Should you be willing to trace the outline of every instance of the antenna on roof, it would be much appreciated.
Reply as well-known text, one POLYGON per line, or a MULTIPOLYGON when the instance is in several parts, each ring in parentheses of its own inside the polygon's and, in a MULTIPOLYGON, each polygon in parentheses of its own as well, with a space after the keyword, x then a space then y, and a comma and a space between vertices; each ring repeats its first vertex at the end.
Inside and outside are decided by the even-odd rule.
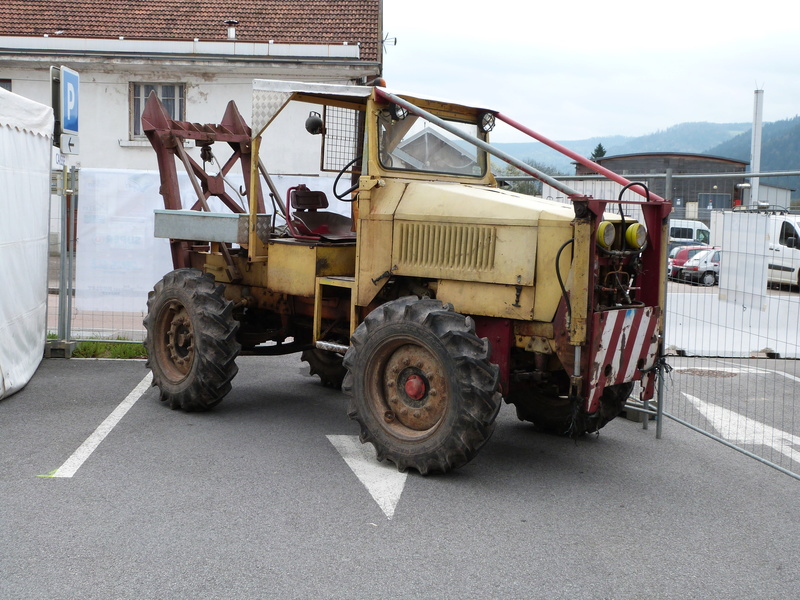
POLYGON ((395 37, 388 37, 388 32, 383 39, 382 41, 384 52, 388 51, 387 50, 387 46, 391 45, 392 46, 396 46, 397 42, 397 38, 395 37))

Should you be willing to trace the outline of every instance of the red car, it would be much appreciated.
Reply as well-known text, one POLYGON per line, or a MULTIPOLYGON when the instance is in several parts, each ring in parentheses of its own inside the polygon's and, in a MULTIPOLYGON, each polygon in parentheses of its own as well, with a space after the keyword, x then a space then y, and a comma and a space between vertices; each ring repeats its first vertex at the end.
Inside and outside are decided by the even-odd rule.
POLYGON ((697 245, 699 246, 676 246, 670 253, 668 259, 668 275, 669 279, 678 279, 682 267, 685 263, 688 260, 701 251, 708 250, 710 246, 697 245))

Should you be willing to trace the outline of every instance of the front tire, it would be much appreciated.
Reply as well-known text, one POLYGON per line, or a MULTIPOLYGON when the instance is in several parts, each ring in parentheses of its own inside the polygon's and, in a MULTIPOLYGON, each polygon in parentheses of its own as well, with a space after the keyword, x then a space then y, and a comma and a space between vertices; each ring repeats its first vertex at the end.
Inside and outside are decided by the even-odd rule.
POLYGON ((343 363, 349 369, 342 388, 353 396, 348 416, 360 422, 362 443, 372 442, 379 460, 390 460, 401 472, 411 467, 423 474, 449 471, 468 463, 493 433, 495 420, 501 404, 498 367, 490 363, 488 342, 477 337, 472 319, 456 313, 437 300, 408 297, 389 302, 374 310, 356 330, 343 363))
POLYGON ((143 322, 147 332, 144 343, 148 353, 147 365, 153 372, 153 385, 160 389, 160 399, 172 408, 187 411, 206 411, 217 405, 231 389, 231 381, 238 371, 235 361, 241 348, 235 337, 240 323, 233 318, 233 303, 224 298, 224 286, 216 284, 213 276, 194 269, 178 269, 167 274, 154 288, 147 299, 148 313, 143 322))
POLYGON ((702 274, 701 281, 702 285, 708 287, 715 285, 716 281, 716 274, 712 271, 708 271, 702 274))

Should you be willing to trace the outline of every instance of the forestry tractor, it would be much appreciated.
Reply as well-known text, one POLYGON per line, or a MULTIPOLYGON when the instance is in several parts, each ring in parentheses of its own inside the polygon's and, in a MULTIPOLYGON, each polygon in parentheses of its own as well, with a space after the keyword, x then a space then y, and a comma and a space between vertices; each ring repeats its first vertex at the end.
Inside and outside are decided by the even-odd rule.
POLYGON ((153 93, 147 102, 141 123, 158 157, 164 209, 155 211, 155 235, 169 239, 174 267, 149 293, 145 323, 149 367, 162 401, 174 409, 202 412, 216 406, 231 389, 239 354, 277 355, 299 352, 322 382, 350 394, 349 416, 359 422, 361 442, 373 444, 378 458, 425 473, 450 471, 469 462, 490 437, 503 400, 515 407, 518 417, 543 429, 574 436, 598 430, 619 414, 635 387, 643 402, 652 399, 662 343, 669 202, 550 141, 499 112, 390 91, 381 80, 365 86, 255 80, 251 130, 232 101, 218 125, 173 121, 153 93), (499 120, 535 138, 638 194, 634 200, 601 200, 580 193, 488 144, 488 134, 499 120), (492 155, 564 192, 566 203, 516 193, 500 188, 489 167, 492 155), (268 157, 285 160, 297 155, 319 167, 301 183, 275 174, 268 157), (192 187, 188 199, 181 197, 177 165, 186 168, 192 187), (192 141, 200 150, 200 163, 188 154, 184 145, 192 141), (233 170, 241 170, 241 185, 232 185, 233 170), (347 210, 330 210, 334 195, 347 210), (222 163, 215 155, 223 150, 232 154, 222 163))

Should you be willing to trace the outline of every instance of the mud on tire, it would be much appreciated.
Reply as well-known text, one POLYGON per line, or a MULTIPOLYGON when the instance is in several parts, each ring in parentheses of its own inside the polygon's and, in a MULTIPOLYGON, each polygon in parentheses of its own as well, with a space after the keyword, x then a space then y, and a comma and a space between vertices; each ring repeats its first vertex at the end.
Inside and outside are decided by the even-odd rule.
POLYGON ((373 311, 355 331, 343 363, 348 371, 342 388, 352 396, 349 416, 359 422, 362 442, 371 442, 374 446, 379 460, 390 460, 401 472, 411 467, 423 474, 449 471, 469 462, 492 434, 502 398, 498 392, 499 369, 489 362, 488 342, 477 337, 472 319, 453 312, 452 307, 437 300, 406 297, 386 303, 373 311))
POLYGON ((153 372, 153 385, 160 389, 160 399, 172 408, 187 411, 206 411, 217 405, 231 389, 231 381, 238 371, 235 361, 242 346, 235 340, 239 324, 233 317, 233 303, 224 298, 224 286, 216 283, 213 276, 194 269, 178 269, 167 274, 150 292, 147 303, 148 313, 144 320, 146 335, 144 343, 148 353, 147 365, 153 372))

